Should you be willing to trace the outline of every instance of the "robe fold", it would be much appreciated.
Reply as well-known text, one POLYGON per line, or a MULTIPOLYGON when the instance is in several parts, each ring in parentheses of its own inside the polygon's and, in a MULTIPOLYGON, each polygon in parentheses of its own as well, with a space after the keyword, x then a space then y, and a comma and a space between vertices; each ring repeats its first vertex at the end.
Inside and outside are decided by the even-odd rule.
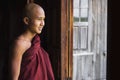
POLYGON ((19 79, 17 80, 54 80, 54 77, 51 64, 50 61, 49 56, 45 50, 41 47, 40 43, 40 39, 38 35, 37 35, 33 38, 31 47, 23 54, 21 65, 19 79))

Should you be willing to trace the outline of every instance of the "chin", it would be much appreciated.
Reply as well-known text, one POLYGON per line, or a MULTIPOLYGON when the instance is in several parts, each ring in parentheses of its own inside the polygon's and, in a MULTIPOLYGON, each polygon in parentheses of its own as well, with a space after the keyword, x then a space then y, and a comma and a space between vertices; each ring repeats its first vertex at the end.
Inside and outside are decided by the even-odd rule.
POLYGON ((37 34, 41 34, 41 31, 37 33, 37 34))

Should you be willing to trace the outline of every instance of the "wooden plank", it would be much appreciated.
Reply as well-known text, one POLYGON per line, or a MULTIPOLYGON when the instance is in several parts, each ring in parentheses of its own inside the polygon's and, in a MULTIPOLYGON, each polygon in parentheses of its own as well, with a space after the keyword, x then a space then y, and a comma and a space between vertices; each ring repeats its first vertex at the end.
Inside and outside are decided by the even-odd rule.
POLYGON ((61 65, 62 63, 61 68, 61 80, 69 79, 71 80, 72 78, 72 70, 73 70, 72 66, 73 60, 72 61, 73 54, 72 56, 73 52, 72 53, 73 49, 73 12, 72 14, 73 10, 73 0, 61 0, 61 65))
POLYGON ((61 80, 64 80, 68 78, 68 0, 61 0, 61 80))
POLYGON ((73 74, 73 0, 67 0, 69 1, 68 4, 69 4, 68 7, 68 18, 69 22, 68 23, 69 30, 67 31, 69 31, 68 35, 69 37, 68 42, 69 40, 68 47, 69 49, 68 52, 69 50, 68 54, 69 60, 68 58, 69 62, 68 60, 68 66, 69 70, 68 68, 69 74, 68 73, 69 80, 72 80, 73 74))
POLYGON ((79 30, 79 34, 77 35, 80 35, 79 41, 81 42, 77 44, 79 44, 79 49, 86 50, 87 50, 88 43, 87 45, 88 41, 88 29, 85 27, 80 27, 79 30))
POLYGON ((73 27, 73 48, 74 50, 78 49, 78 27, 73 27))
POLYGON ((73 80, 93 80, 93 66, 92 62, 93 58, 93 55, 90 56, 90 55, 86 56, 74 56, 73 59, 74 63, 73 64, 75 68, 73 70, 74 74, 73 75, 73 80))
POLYGON ((81 52, 80 50, 80 53, 77 49, 76 52, 74 49, 73 54, 74 52, 73 56, 83 56, 94 55, 94 53, 92 52, 81 52))

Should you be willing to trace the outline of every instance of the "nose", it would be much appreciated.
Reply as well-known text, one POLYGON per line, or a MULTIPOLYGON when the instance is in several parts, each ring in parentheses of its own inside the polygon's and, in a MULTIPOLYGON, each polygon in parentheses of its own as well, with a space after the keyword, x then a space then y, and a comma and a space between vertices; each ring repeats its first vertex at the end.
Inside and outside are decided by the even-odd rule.
POLYGON ((45 24, 44 20, 41 20, 40 25, 40 26, 44 26, 45 24))

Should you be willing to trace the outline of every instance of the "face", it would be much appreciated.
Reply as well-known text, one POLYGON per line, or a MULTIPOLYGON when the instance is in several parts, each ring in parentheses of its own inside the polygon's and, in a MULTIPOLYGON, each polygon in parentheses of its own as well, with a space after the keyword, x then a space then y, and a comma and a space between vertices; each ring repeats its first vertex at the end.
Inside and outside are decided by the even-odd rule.
POLYGON ((44 20, 45 18, 45 14, 43 10, 44 9, 39 8, 35 8, 35 10, 33 10, 33 11, 30 18, 29 19, 28 28, 29 32, 30 30, 31 32, 37 34, 35 33, 40 34, 41 33, 43 28, 45 24, 44 20))

